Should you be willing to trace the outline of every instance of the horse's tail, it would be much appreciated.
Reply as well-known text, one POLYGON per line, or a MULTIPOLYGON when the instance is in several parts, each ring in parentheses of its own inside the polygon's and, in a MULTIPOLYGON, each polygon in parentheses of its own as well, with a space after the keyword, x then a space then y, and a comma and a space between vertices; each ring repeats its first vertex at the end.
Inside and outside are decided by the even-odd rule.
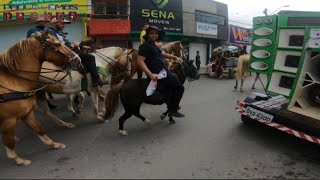
POLYGON ((124 83, 123 79, 121 82, 115 85, 109 90, 105 99, 105 106, 106 110, 104 115, 103 118, 107 120, 113 118, 114 115, 116 111, 118 106, 118 102, 120 91, 124 83))

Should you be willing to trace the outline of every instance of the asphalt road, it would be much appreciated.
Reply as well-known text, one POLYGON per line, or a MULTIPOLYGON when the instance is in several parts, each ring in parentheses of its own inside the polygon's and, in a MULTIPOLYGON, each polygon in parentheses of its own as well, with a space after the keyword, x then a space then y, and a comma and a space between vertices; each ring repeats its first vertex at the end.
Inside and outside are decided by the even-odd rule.
MULTIPOLYGON (((58 127, 38 113, 37 113, 42 125, 49 136, 53 139, 66 144, 68 148, 61 150, 53 150, 44 144, 22 123, 17 127, 17 136, 22 140, 16 144, 17 154, 32 161, 32 165, 25 167, 16 166, 13 161, 6 159, 4 148, 0 148, 0 177, 5 179, 18 178, 144 178, 264 178, 272 179, 283 178, 289 179, 296 178, 302 179, 319 178, 320 164, 320 148, 313 144, 299 139, 276 130, 261 125, 249 126, 242 124, 240 116, 234 109, 237 100, 242 100, 250 92, 250 88, 253 77, 245 83, 244 94, 233 90, 234 80, 222 79, 212 79, 202 76, 200 80, 185 85, 186 89, 182 104, 181 112, 187 116, 182 119, 178 119, 176 124, 170 126, 167 120, 161 121, 159 117, 166 107, 160 106, 143 105, 140 112, 152 122, 151 127, 147 127, 138 119, 132 116, 124 125, 130 136, 124 137, 117 135, 118 117, 124 112, 121 104, 118 112, 112 121, 107 124, 100 124, 96 122, 90 102, 86 96, 85 113, 79 118, 72 117, 66 110, 66 99, 62 96, 55 95, 55 102, 59 107, 53 112, 59 117, 76 125, 75 129, 65 129, 58 127)), ((262 91, 260 84, 257 91, 262 91)))

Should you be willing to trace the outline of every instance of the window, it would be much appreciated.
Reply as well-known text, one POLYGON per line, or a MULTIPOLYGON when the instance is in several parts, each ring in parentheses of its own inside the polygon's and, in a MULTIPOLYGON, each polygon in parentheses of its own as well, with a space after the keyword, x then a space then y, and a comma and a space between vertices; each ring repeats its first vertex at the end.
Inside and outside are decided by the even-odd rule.
POLYGON ((203 22, 213 24, 225 25, 225 17, 216 15, 210 13, 199 11, 196 10, 195 15, 195 20, 199 22, 203 22))

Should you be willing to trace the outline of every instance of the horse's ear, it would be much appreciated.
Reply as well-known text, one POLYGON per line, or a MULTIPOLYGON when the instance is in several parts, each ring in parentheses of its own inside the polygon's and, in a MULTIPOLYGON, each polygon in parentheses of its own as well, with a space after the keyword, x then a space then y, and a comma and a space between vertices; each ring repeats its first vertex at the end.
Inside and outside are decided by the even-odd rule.
POLYGON ((190 62, 191 66, 194 62, 194 60, 189 60, 189 64, 190 62))

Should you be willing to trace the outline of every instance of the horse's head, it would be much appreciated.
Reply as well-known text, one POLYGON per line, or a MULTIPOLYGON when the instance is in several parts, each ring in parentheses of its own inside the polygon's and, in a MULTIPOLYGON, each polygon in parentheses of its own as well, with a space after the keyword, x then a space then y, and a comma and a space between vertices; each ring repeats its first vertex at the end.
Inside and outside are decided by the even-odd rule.
POLYGON ((197 76, 197 69, 193 63, 194 63, 194 60, 186 60, 181 63, 179 62, 174 62, 174 64, 172 66, 171 71, 176 74, 177 74, 178 78, 182 84, 183 83, 184 83, 187 78, 189 82, 190 81, 196 80, 197 76))
POLYGON ((319 107, 320 107, 320 85, 315 85, 311 86, 308 94, 309 98, 310 102, 311 100, 312 105, 319 107))
POLYGON ((38 49, 35 49, 35 51, 39 51, 42 60, 45 61, 51 62, 56 65, 58 66, 67 67, 71 66, 74 68, 78 68, 78 70, 82 70, 81 60, 78 55, 66 46, 60 42, 57 38, 49 34, 48 35, 48 31, 46 31, 41 35, 34 38, 37 39, 33 41, 40 43, 42 48, 38 49))
POLYGON ((172 49, 175 55, 185 60, 187 58, 184 52, 184 49, 182 44, 181 41, 174 41, 172 45, 172 49))

